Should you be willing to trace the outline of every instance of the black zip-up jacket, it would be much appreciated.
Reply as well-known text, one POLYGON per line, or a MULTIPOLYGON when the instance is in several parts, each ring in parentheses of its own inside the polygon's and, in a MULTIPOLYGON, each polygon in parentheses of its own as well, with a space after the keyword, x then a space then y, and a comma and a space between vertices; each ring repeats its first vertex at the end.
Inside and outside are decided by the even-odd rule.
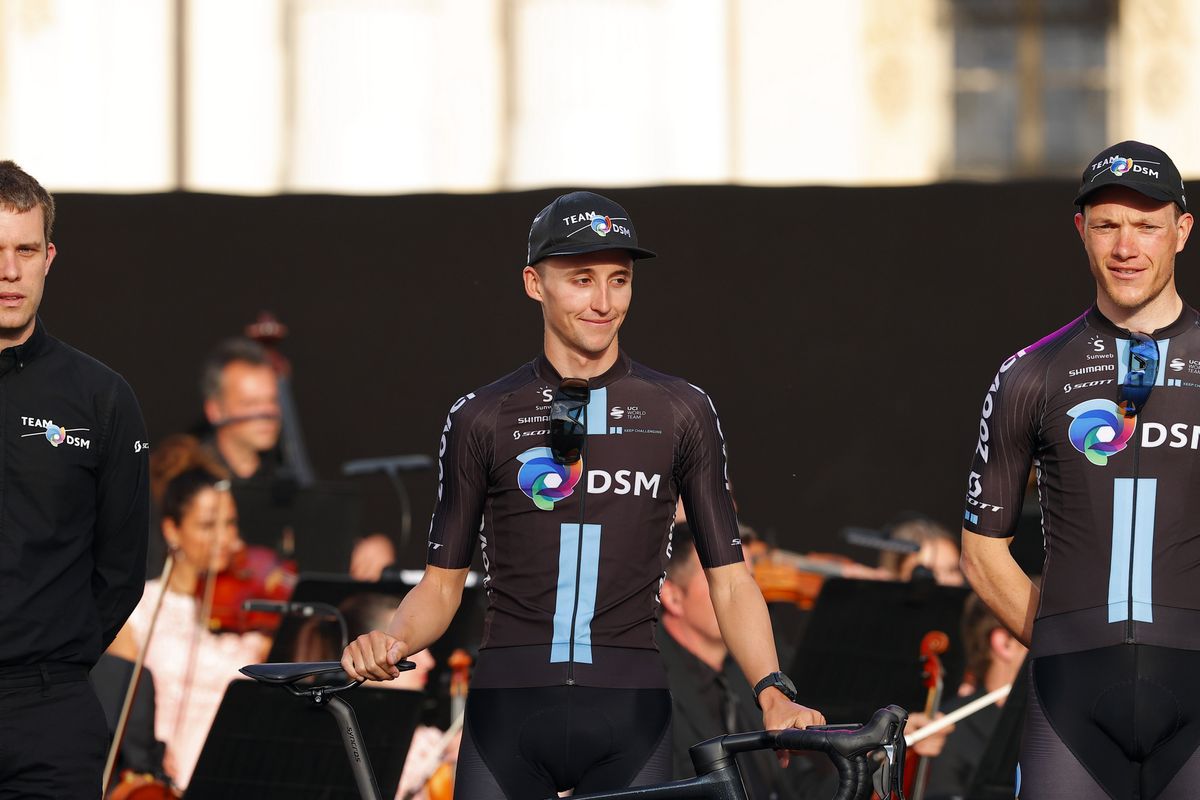
POLYGON ((146 550, 149 530, 148 441, 140 410, 129 384, 103 364, 48 335, 39 318, 32 336, 23 344, 0 351, 0 668, 58 662, 92 667, 139 601, 144 587, 146 550))

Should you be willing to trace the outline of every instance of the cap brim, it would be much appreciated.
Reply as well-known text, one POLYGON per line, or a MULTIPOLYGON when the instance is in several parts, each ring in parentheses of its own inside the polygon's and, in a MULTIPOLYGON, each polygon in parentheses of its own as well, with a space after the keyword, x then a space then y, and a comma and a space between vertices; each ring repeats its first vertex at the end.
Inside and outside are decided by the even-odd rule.
POLYGON ((553 256, 582 254, 607 250, 623 250, 629 252, 634 260, 651 258, 655 258, 657 253, 643 248, 602 242, 584 245, 559 247, 539 255, 538 260, 553 256))
POLYGON ((1170 193, 1165 191, 1159 186, 1155 184, 1146 184, 1135 181, 1125 180, 1113 180, 1089 186, 1086 190, 1080 192, 1075 199, 1075 206, 1083 206, 1086 202, 1086 198, 1106 188, 1116 186, 1124 187, 1153 199, 1165 202, 1178 202, 1177 198, 1170 193))

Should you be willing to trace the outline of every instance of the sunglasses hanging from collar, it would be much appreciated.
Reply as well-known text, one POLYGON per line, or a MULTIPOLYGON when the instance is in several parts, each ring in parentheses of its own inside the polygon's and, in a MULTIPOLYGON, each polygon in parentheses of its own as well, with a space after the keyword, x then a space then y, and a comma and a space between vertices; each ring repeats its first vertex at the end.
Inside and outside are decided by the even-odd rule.
POLYGON ((577 463, 581 458, 587 429, 586 412, 590 397, 590 391, 587 380, 576 378, 564 378, 556 391, 551 403, 550 416, 550 446, 555 463, 567 465, 577 463))
POLYGON ((1158 342, 1142 333, 1131 333, 1127 371, 1119 393, 1119 405, 1126 417, 1134 417, 1142 410, 1157 379, 1159 360, 1158 342))

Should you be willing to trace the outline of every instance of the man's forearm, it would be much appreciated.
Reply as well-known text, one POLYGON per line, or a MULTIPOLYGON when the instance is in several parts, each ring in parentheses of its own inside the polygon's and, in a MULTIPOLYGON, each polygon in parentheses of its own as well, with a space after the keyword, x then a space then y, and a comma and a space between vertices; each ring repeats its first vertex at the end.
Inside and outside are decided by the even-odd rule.
POLYGON ((758 587, 742 563, 706 571, 710 584, 710 593, 720 629, 729 651, 751 684, 779 669, 778 659, 768 610, 758 587))
POLYGON ((421 581, 404 597, 388 626, 387 633, 405 643, 408 649, 407 655, 423 650, 440 638, 452 621, 460 603, 467 570, 442 570, 430 566, 421 581))
POLYGON ((965 530, 962 535, 962 568, 971 586, 1001 622, 1028 648, 1031 644, 1033 623, 1040 600, 1040 592, 1012 557, 1009 548, 1010 539, 988 537, 965 530))

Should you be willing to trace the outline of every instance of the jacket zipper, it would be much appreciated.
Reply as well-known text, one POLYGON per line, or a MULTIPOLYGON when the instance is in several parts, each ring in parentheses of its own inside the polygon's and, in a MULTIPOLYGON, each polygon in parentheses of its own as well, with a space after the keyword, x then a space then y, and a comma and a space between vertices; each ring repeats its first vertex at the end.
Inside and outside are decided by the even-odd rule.
POLYGON ((1127 603, 1127 613, 1125 643, 1130 644, 1134 642, 1134 630, 1133 587, 1137 530, 1136 524, 1137 516, 1138 488, 1140 469, 1140 442, 1141 436, 1135 433, 1134 438, 1132 501, 1131 508, 1127 603))

